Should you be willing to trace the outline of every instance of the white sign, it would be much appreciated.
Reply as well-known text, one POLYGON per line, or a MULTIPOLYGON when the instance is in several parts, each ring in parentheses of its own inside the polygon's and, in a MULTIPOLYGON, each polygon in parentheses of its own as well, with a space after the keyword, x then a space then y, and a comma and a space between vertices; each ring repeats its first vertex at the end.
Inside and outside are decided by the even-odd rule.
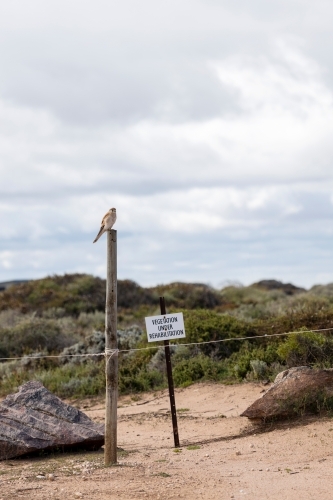
POLYGON ((164 315, 148 317, 145 318, 148 340, 148 342, 152 342, 156 341, 176 339, 185 337, 185 330, 184 326, 183 313, 173 313, 164 315))

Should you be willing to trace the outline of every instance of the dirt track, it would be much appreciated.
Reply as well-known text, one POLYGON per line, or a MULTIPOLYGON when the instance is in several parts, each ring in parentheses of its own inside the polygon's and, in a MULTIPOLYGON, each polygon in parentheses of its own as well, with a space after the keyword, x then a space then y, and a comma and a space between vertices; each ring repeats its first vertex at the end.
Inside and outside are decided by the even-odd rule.
MULTIPOLYGON (((57 454, 41 457, 0 462, 0 499, 65 499, 69 498, 104 499, 189 499, 230 499, 329 500, 333 499, 332 478, 333 453, 332 448, 333 420, 310 417, 273 426, 257 427, 238 415, 262 393, 264 386, 257 384, 245 384, 229 386, 214 384, 197 384, 185 389, 176 390, 179 431, 182 448, 178 452, 174 450, 167 392, 146 394, 136 401, 127 396, 119 401, 119 445, 124 451, 119 452, 119 465, 109 468, 103 468, 103 452, 57 454)), ((104 414, 103 401, 77 401, 78 406, 96 421, 102 421, 104 414)))

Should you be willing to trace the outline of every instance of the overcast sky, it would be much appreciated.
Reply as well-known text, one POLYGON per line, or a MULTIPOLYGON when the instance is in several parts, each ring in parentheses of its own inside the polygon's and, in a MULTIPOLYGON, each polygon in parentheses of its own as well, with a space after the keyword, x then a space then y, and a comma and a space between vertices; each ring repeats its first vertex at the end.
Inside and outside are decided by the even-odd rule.
POLYGON ((231 280, 246 284, 269 277, 305 286, 333 281, 333 2, 322 0, 232 0, 170 0, 164 3, 153 0, 88 0, 12 0, 0 3, 0 281, 83 271, 105 277, 106 236, 93 245, 103 214, 114 205, 118 212, 118 276, 146 285, 175 281, 203 282, 219 287, 231 280))

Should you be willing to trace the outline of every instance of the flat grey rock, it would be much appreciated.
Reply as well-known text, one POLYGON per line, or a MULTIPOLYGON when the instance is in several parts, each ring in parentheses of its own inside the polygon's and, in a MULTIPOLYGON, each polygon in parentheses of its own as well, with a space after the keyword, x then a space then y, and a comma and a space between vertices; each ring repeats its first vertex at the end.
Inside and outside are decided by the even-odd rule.
POLYGON ((86 449, 99 449, 104 443, 104 425, 95 423, 81 411, 65 403, 49 391, 39 381, 31 381, 19 387, 18 393, 7 396, 0 405, 0 460, 13 458, 37 451, 54 449, 58 448, 62 449, 80 447, 86 449))

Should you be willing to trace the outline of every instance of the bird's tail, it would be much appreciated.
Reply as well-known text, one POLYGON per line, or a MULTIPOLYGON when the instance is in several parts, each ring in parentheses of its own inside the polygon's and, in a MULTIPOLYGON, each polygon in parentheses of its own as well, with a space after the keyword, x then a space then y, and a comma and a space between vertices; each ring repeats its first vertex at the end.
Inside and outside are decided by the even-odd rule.
POLYGON ((98 240, 104 232, 105 231, 104 226, 102 226, 94 241, 92 242, 94 243, 98 241, 98 240))

